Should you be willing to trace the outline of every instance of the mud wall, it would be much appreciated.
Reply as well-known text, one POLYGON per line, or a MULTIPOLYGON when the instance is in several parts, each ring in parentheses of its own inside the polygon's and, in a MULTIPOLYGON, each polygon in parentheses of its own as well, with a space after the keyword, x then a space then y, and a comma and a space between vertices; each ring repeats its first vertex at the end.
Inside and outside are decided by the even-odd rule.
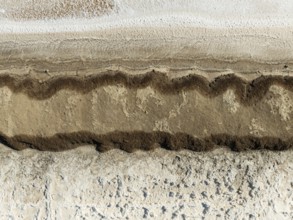
POLYGON ((40 0, 10 1, 0 0, 0 183, 0 219, 293 219, 293 126, 293 72, 293 5, 291 0, 276 1, 228 0, 223 1, 177 0, 102 0, 80 1, 56 0, 50 1, 40 0))

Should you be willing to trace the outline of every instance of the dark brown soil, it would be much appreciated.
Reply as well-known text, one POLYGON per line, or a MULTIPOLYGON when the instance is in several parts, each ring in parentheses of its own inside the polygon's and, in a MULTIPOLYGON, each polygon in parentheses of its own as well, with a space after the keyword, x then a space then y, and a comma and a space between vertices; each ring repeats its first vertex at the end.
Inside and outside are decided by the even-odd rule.
POLYGON ((191 74, 187 76, 170 79, 166 74, 154 71, 139 75, 131 75, 117 71, 108 71, 102 74, 93 75, 85 77, 79 76, 71 76, 53 77, 47 80, 43 81, 25 76, 0 75, 0 87, 8 86, 14 93, 23 93, 34 99, 42 100, 50 98, 57 92, 64 89, 76 91, 83 93, 88 93, 98 87, 121 84, 130 89, 141 89, 149 86, 161 93, 173 95, 177 94, 181 91, 196 90, 203 95, 213 98, 222 94, 228 89, 232 89, 236 92, 238 100, 245 105, 249 105, 257 102, 262 99, 272 85, 277 85, 285 88, 286 90, 293 91, 293 76, 262 76, 250 82, 243 79, 233 74, 220 76, 210 82, 204 77, 199 75, 191 74))
POLYGON ((204 138, 196 138, 185 133, 177 133, 173 134, 158 131, 149 133, 141 131, 125 132, 120 132, 118 131, 106 134, 99 135, 83 131, 84 132, 66 133, 57 134, 50 137, 40 137, 24 135, 17 135, 13 137, 9 137, 3 134, 0 134, 0 142, 9 147, 16 150, 23 150, 28 148, 43 151, 63 151, 76 148, 85 145, 92 145, 96 146, 97 151, 103 152, 112 149, 120 149, 128 152, 132 152, 136 150, 141 150, 148 151, 160 147, 169 150, 183 150, 183 149, 200 152, 212 150, 219 146, 225 146, 229 148, 233 151, 262 150, 280 151, 293 149, 293 137, 289 139, 285 140, 276 137, 234 136, 223 134, 214 135, 204 138))

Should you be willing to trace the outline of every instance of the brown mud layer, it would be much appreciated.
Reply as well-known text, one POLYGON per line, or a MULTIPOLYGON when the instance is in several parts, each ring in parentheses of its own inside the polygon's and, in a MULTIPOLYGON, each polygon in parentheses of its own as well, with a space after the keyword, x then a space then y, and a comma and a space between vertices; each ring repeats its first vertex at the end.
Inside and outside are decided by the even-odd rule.
POLYGON ((225 72, 211 73, 194 71, 178 72, 151 69, 147 72, 133 72, 125 70, 106 70, 102 72, 83 74, 58 74, 42 76, 38 74, 19 75, 8 72, 0 74, 0 142, 11 148, 18 150, 29 148, 45 151, 63 151, 86 145, 95 145, 98 151, 103 151, 116 148, 130 152, 137 150, 151 150, 158 147, 171 150, 187 149, 194 151, 208 151, 220 146, 226 146, 234 151, 262 149, 278 151, 292 149, 293 87, 293 76, 275 72, 260 74, 230 74, 225 72))
POLYGON ((42 151, 63 151, 73 149, 85 145, 94 145, 97 151, 102 152, 113 149, 120 149, 129 153, 138 150, 148 151, 160 147, 169 150, 188 150, 200 152, 213 150, 218 146, 225 146, 229 148, 233 151, 258 150, 263 150, 280 151, 293 149, 293 137, 285 140, 275 137, 266 137, 244 136, 240 137, 226 134, 219 134, 204 138, 196 138, 191 135, 183 133, 179 133, 171 134, 167 132, 158 131, 154 132, 132 131, 134 132, 121 132, 117 131, 101 135, 94 134, 90 132, 81 131, 81 132, 57 134, 50 137, 42 137, 23 135, 18 135, 13 137, 9 137, 3 134, 0 134, 0 142, 5 145, 15 150, 34 149, 42 151))
POLYGON ((149 87, 163 94, 175 95, 183 91, 197 90, 202 95, 211 98, 221 95, 229 89, 233 89, 237 97, 240 102, 245 105, 250 105, 259 101, 266 95, 271 86, 275 85, 283 88, 289 91, 293 92, 293 77, 289 76, 271 75, 261 76, 251 81, 248 81, 234 74, 229 74, 217 77, 211 81, 202 76, 194 74, 170 79, 165 73, 153 71, 144 74, 136 75, 130 75, 120 71, 108 71, 102 74, 86 76, 57 76, 43 81, 25 76, 15 76, 6 74, 0 75, 0 88, 7 87, 14 93, 23 93, 33 99, 40 100, 49 99, 58 92, 62 90, 69 90, 84 94, 88 93, 97 88, 120 84, 128 89, 141 89, 149 87))

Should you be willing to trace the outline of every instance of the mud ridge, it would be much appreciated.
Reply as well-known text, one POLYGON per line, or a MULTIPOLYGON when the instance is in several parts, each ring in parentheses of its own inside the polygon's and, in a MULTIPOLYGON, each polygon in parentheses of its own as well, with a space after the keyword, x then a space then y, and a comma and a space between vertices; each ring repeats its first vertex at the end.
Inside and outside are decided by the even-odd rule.
POLYGON ((139 150, 149 151, 159 147, 168 150, 176 151, 182 149, 200 152, 213 150, 218 146, 225 146, 229 148, 233 151, 258 150, 263 150, 280 151, 293 149, 293 137, 285 140, 275 137, 238 136, 223 134, 211 135, 210 137, 202 138, 196 138, 191 135, 184 133, 177 133, 173 134, 161 131, 149 132, 138 131, 126 132, 117 131, 106 134, 96 134, 84 131, 69 133, 60 133, 50 137, 46 137, 23 135, 17 135, 13 137, 9 137, 1 133, 0 136, 0 142, 8 147, 16 150, 33 149, 41 151, 52 151, 56 152, 74 149, 81 146, 88 145, 94 145, 97 151, 102 152, 113 149, 120 149, 130 153, 139 150))
POLYGON ((120 71, 108 71, 101 74, 86 76, 67 76, 53 77, 47 80, 41 81, 37 79, 29 77, 7 75, 9 74, 0 75, 0 87, 8 87, 13 93, 23 93, 33 99, 40 100, 48 99, 59 91, 64 89, 74 91, 85 94, 99 87, 119 84, 124 86, 129 89, 142 89, 149 86, 160 93, 173 95, 183 91, 196 90, 205 96, 212 98, 222 94, 229 89, 233 89, 234 90, 239 101, 244 104, 252 104, 262 99, 272 85, 277 85, 282 87, 289 91, 293 91, 293 76, 261 76, 252 81, 248 81, 233 74, 220 76, 209 82, 204 76, 193 74, 176 78, 170 78, 164 73, 153 71, 139 75, 130 75, 120 71))

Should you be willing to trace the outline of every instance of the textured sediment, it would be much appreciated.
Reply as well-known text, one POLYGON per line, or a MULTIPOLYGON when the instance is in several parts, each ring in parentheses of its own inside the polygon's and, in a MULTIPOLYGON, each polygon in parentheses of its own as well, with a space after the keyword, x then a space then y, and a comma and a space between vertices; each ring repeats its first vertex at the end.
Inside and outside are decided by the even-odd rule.
POLYGON ((293 7, 292 0, 268 0, 264 1, 242 0, 87 0, 21 0, 0 0, 0 175, 2 184, 0 190, 0 219, 209 219, 293 219, 293 118, 293 7))

